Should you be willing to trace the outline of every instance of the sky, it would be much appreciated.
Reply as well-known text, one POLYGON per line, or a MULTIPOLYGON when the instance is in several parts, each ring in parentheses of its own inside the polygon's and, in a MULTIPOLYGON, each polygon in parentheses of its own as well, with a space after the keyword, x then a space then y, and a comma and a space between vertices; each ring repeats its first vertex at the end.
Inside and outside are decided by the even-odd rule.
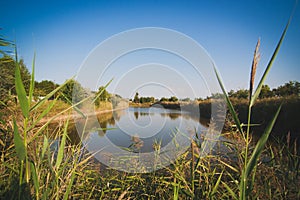
MULTIPOLYGON (((60 84, 69 78, 76 76, 83 85, 93 90, 113 79, 107 90, 125 97, 132 98, 136 91, 142 96, 153 96, 158 97, 176 95, 181 98, 188 97, 205 97, 217 91, 210 83, 215 77, 195 72, 193 66, 182 57, 159 49, 146 49, 131 52, 118 58, 102 73, 96 66, 104 54, 98 55, 99 59, 86 75, 84 67, 101 44, 118 34, 146 27, 157 27, 186 36, 199 44, 207 55, 204 59, 211 59, 217 67, 227 90, 249 88, 249 75, 256 42, 260 37, 261 43, 260 50, 261 58, 258 66, 256 84, 261 76, 275 48, 283 30, 295 5, 295 0, 255 0, 243 1, 225 0, 197 1, 155 0, 140 1, 136 0, 120 1, 55 1, 0 1, 0 33, 8 39, 16 41, 19 57, 23 58, 27 67, 31 68, 34 52, 36 52, 36 81, 51 80, 60 84)), ((266 82, 272 89, 289 81, 300 81, 300 9, 298 4, 284 41, 266 82)), ((114 48, 122 49, 123 42, 114 48)), ((128 45, 135 41, 127 41, 128 45)), ((177 46, 183 45, 178 42, 177 46)))

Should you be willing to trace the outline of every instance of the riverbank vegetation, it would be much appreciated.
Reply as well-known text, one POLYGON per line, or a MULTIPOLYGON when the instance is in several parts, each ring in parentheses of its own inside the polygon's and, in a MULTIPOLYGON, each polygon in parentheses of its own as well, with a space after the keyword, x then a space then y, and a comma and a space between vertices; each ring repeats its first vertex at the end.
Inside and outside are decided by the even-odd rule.
MULTIPOLYGON (((255 105, 259 105, 257 99, 262 90, 265 78, 272 65, 285 34, 286 28, 260 82, 255 91, 252 84, 256 73, 251 73, 252 86, 249 91, 249 99, 245 101, 246 124, 242 124, 242 117, 240 109, 234 107, 235 103, 226 92, 217 72, 216 76, 223 91, 232 121, 232 130, 223 134, 234 139, 221 141, 226 150, 212 149, 208 156, 202 157, 200 153, 203 144, 200 138, 191 138, 191 147, 172 164, 154 172, 142 174, 135 174, 117 171, 104 166, 93 159, 93 152, 86 152, 82 143, 74 144, 68 136, 68 128, 70 124, 70 119, 65 120, 54 128, 49 128, 51 122, 54 118, 48 119, 41 127, 38 123, 64 100, 64 107, 59 109, 62 114, 74 109, 80 111, 80 104, 88 98, 84 92, 79 92, 78 97, 74 103, 70 105, 70 96, 62 91, 70 84, 77 84, 71 79, 60 85, 40 99, 34 100, 35 83, 34 78, 34 59, 30 78, 25 80, 22 74, 22 62, 18 60, 16 50, 14 59, 1 60, 1 65, 13 62, 13 85, 5 88, 5 98, 1 99, 0 134, 0 199, 7 199, 149 199, 300 199, 300 193, 300 161, 297 143, 291 141, 290 133, 286 135, 286 142, 276 141, 272 143, 267 142, 272 129, 284 106, 280 101, 275 105, 276 109, 267 112, 266 126, 258 140, 253 143, 250 132, 251 124, 256 122, 252 118, 261 108, 255 109, 255 105)), ((256 67, 258 51, 256 49, 253 61, 252 72, 256 67)), ((298 96, 288 101, 296 101, 291 111, 298 108, 298 96)), ((267 100, 261 101, 262 107, 265 107, 274 101, 267 100)), ((96 97, 100 96, 106 87, 99 89, 96 97)), ((153 150, 159 152, 160 146, 156 145, 153 150)), ((135 167, 134 163, 125 163, 133 168, 135 167)), ((1 38, 2 44, 10 44, 1 38)))

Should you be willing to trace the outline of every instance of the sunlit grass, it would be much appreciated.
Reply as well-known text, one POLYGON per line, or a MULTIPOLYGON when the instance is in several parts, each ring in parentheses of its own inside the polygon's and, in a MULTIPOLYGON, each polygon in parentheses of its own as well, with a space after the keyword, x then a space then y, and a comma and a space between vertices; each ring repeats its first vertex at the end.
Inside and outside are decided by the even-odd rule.
MULTIPOLYGON (((201 157, 200 153, 203 143, 197 138, 191 140, 191 147, 181 155, 170 165, 156 171, 144 174, 137 174, 118 171, 104 166, 96 161, 91 153, 86 152, 81 142, 75 144, 71 142, 67 132, 71 122, 71 113, 76 105, 70 105, 57 99, 49 100, 51 96, 61 89, 69 80, 37 102, 33 102, 34 80, 34 58, 33 61, 31 82, 29 92, 25 91, 18 64, 16 67, 15 85, 17 90, 18 100, 17 104, 12 102, 4 105, 0 126, 1 135, 0 142, 1 157, 0 168, 0 199, 7 199, 163 199, 300 199, 300 161, 297 143, 293 141, 289 134, 284 142, 278 140, 268 143, 268 139, 273 126, 280 111, 280 102, 278 102, 278 109, 271 113, 271 118, 262 135, 255 143, 250 133, 251 115, 256 112, 255 105, 272 103, 278 99, 267 99, 257 102, 257 97, 279 49, 288 26, 287 25, 262 78, 250 99, 239 104, 245 104, 248 123, 244 124, 240 123, 240 115, 236 111, 236 100, 229 98, 219 75, 216 70, 217 77, 227 102, 232 119, 231 130, 223 134, 226 140, 220 141, 208 156, 201 157), (60 115, 68 116, 61 123, 54 128, 50 128, 50 124, 60 115), (217 149, 218 145, 223 149, 217 149)), ((100 102, 98 111, 112 110, 111 102, 100 102)), ((154 141, 153 148, 159 156, 161 141, 154 141)), ((136 164, 132 161, 123 163, 134 170, 136 164)), ((252 72, 251 83, 253 84, 255 77, 252 72)), ((290 102, 298 101, 298 98, 291 98, 290 102)))

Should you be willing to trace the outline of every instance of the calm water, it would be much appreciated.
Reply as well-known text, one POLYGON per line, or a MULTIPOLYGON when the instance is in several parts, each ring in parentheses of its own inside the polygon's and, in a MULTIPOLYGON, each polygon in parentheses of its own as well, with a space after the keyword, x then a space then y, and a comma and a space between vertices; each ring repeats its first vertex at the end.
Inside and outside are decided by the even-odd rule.
MULTIPOLYGON (((195 132, 200 133, 207 128, 199 122, 199 116, 192 116, 186 112, 178 110, 172 110, 161 108, 149 107, 151 108, 131 108, 131 107, 124 110, 117 111, 101 114, 87 122, 85 130, 87 130, 83 135, 79 134, 79 136, 83 138, 84 143, 89 145, 89 150, 98 151, 107 146, 115 146, 116 149, 119 148, 126 151, 137 152, 151 152, 156 144, 160 144, 161 148, 169 144, 177 134, 181 134, 189 138, 195 136, 195 132)), ((84 121, 77 123, 77 132, 83 132, 84 121)))

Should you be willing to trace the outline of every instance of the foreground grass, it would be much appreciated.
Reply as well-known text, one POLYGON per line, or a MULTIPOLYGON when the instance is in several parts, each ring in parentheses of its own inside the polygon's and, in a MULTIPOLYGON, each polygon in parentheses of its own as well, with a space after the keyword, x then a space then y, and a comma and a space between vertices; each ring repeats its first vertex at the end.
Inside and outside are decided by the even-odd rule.
MULTIPOLYGON (((0 195, 1 199, 235 199, 241 194, 239 185, 244 167, 245 143, 244 137, 237 131, 230 131, 223 135, 227 139, 219 143, 207 157, 198 157, 201 149, 201 141, 196 139, 192 143, 191 148, 178 158, 173 164, 155 172, 144 174, 133 174, 114 170, 106 167, 94 160, 92 155, 84 150, 81 142, 74 144, 68 136, 69 120, 65 120, 63 124, 53 128, 46 124, 42 130, 40 126, 33 126, 40 118, 43 112, 34 111, 26 118, 20 109, 10 109, 14 107, 10 101, 10 106, 1 111, 4 113, 0 126, 1 130, 0 195), (24 132, 26 131, 26 149, 27 165, 25 158, 20 159, 20 153, 15 130, 14 119, 17 119, 16 124, 20 136, 21 142, 25 140, 24 132)), ((277 141, 266 145, 256 165, 255 179, 248 197, 254 199, 295 199, 300 198, 300 171, 299 166, 300 160, 297 145, 290 140, 288 135, 285 143, 277 141)), ((57 101, 53 108, 55 113, 72 110, 72 106, 57 101)), ((39 109, 46 111, 51 104, 45 100, 39 109)), ((249 142, 248 155, 252 154, 255 144, 249 142)))
MULTIPOLYGON (((190 149, 176 160, 173 164, 153 173, 143 174, 132 174, 107 168, 96 162, 91 155, 83 150, 81 144, 71 145, 64 132, 68 125, 66 121, 64 126, 55 130, 54 138, 49 136, 53 131, 49 132, 45 130, 35 141, 29 144, 28 153, 32 169, 37 173, 30 173, 30 181, 19 184, 21 163, 14 148, 11 124, 0 129, 6 132, 6 139, 1 132, 1 139, 5 145, 1 145, 0 184, 0 199, 61 199, 65 198, 86 199, 231 199, 235 197, 230 191, 238 194, 239 188, 238 183, 241 176, 240 172, 243 167, 243 162, 240 158, 243 153, 243 138, 238 136, 235 132, 229 132, 225 134, 234 140, 222 141, 226 146, 226 150, 218 151, 218 147, 209 156, 198 159, 199 143, 194 141, 190 149), (57 155, 66 137, 63 156, 59 165, 57 155), (195 162, 199 159, 199 163, 195 162)), ((269 199, 296 199, 300 197, 299 189, 300 181, 299 156, 295 146, 288 141, 286 145, 279 141, 266 146, 257 164, 256 177, 251 194, 252 198, 269 199)))
MULTIPOLYGON (((300 173, 299 166, 300 161, 296 142, 291 142, 289 134, 286 138, 286 144, 279 141, 271 144, 267 143, 268 138, 278 116, 281 106, 272 115, 270 122, 257 142, 253 143, 250 133, 252 108, 261 90, 262 86, 276 56, 288 27, 288 23, 269 63, 255 91, 253 89, 257 59, 257 47, 255 51, 251 73, 250 90, 250 98, 248 103, 247 122, 246 126, 241 123, 216 69, 215 73, 223 92, 236 129, 227 133, 225 138, 233 138, 220 141, 208 156, 200 157, 202 142, 197 137, 191 141, 191 148, 181 155, 172 164, 152 173, 142 174, 134 174, 117 171, 105 167, 93 160, 93 155, 84 150, 82 143, 72 144, 68 136, 69 119, 65 120, 63 125, 50 130, 49 125, 56 115, 39 127, 38 123, 53 109, 58 101, 54 100, 48 105, 46 100, 65 85, 62 85, 49 94, 42 100, 34 104, 32 100, 34 88, 34 63, 32 69, 32 74, 29 92, 25 92, 18 64, 16 64, 15 77, 15 85, 18 97, 18 105, 20 109, 12 109, 11 105, 4 105, 1 116, 0 127, 0 160, 0 199, 7 199, 143 199, 300 199, 300 173)), ((68 113, 72 109, 78 110, 77 106, 86 100, 85 99, 73 105, 61 110, 58 114, 68 113)), ((135 163, 124 163, 133 168, 135 163)), ((156 151, 161 147, 156 146, 156 151)))

